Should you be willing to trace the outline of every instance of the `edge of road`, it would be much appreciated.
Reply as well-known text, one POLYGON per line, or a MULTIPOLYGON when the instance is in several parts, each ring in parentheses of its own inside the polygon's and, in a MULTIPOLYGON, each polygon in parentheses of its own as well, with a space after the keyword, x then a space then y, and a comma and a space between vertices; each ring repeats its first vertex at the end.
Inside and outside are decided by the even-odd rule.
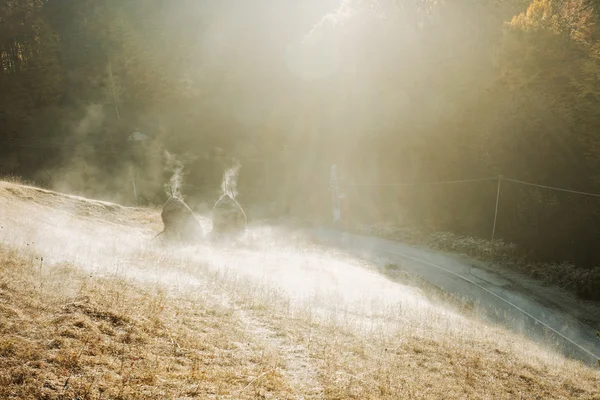
POLYGON ((597 330, 592 324, 598 323, 593 309, 588 310, 575 300, 565 300, 562 292, 559 297, 553 288, 536 287, 532 279, 522 278, 515 273, 500 273, 494 268, 485 268, 477 262, 455 254, 442 252, 375 237, 346 232, 342 230, 330 228, 310 228, 304 230, 319 241, 329 244, 365 258, 382 257, 403 261, 402 268, 416 274, 429 283, 451 293, 463 294, 483 303, 489 303, 488 308, 493 309, 498 315, 498 309, 504 309, 505 319, 504 324, 520 325, 512 320, 508 322, 507 311, 513 320, 516 314, 520 314, 532 327, 541 328, 563 343, 563 346, 571 347, 569 354, 586 362, 598 366, 600 362, 600 341, 595 337, 597 330), (592 319, 581 318, 582 314, 589 315, 592 319), (526 284, 521 286, 521 278, 526 284))

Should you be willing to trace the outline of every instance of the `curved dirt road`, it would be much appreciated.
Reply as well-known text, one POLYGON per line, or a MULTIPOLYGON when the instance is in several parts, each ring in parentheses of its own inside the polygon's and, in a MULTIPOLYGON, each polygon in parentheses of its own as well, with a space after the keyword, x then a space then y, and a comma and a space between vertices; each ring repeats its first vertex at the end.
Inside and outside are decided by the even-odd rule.
POLYGON ((316 229, 310 231, 311 235, 319 241, 345 250, 350 253, 372 261, 383 258, 396 265, 402 270, 418 275, 428 282, 450 293, 464 297, 465 301, 476 305, 484 319, 505 325, 540 342, 559 348, 563 354, 583 361, 591 365, 597 365, 600 358, 600 341, 596 336, 597 329, 589 323, 574 316, 574 312, 546 299, 529 292, 516 282, 499 276, 486 270, 475 267, 451 257, 431 250, 414 247, 388 240, 343 232, 332 229, 316 229))

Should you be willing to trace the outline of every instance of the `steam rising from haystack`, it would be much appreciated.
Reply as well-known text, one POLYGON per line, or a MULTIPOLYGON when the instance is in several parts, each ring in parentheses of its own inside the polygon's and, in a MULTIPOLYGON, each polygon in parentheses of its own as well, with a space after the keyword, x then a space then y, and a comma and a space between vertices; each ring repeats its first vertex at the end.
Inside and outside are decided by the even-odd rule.
POLYGON ((167 194, 174 197, 181 197, 181 190, 183 182, 183 162, 173 155, 167 151, 165 151, 166 165, 166 171, 173 173, 169 181, 168 191, 167 194))
POLYGON ((171 177, 168 184, 170 193, 168 191, 169 198, 163 207, 161 214, 161 218, 165 229, 161 233, 165 233, 166 239, 175 239, 181 241, 194 241, 203 237, 202 229, 190 207, 181 199, 181 191, 183 180, 183 172, 184 162, 165 150, 166 166, 166 170, 172 173, 171 177))
POLYGON ((222 195, 229 195, 232 199, 236 198, 238 194, 237 189, 237 183, 241 166, 241 164, 236 160, 234 165, 224 172, 221 187, 222 195))
POLYGON ((237 195, 237 182, 241 165, 237 160, 235 164, 224 173, 221 187, 222 191, 221 197, 214 206, 212 210, 213 227, 212 234, 217 236, 225 234, 243 234, 246 228, 247 218, 243 209, 235 199, 237 195))

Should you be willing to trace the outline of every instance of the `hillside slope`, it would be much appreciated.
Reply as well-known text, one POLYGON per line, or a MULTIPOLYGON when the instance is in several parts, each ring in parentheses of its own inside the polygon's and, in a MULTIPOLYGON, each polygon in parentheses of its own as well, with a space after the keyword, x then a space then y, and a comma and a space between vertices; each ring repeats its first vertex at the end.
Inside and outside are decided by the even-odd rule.
POLYGON ((391 282, 370 269, 371 265, 358 258, 313 244, 297 234, 267 227, 257 228, 237 245, 171 247, 151 237, 161 229, 158 210, 131 208, 65 195, 3 181, 0 185, 0 398, 28 399, 91 398, 151 399, 174 398, 384 399, 413 398, 573 398, 600 399, 600 379, 598 372, 502 329, 475 320, 451 306, 436 302, 420 289, 391 282))
POLYGON ((539 342, 554 346, 567 356, 581 360, 590 365, 596 366, 600 357, 600 341, 597 336, 600 326, 598 304, 594 302, 576 302, 557 289, 544 288, 530 284, 526 288, 521 282, 526 282, 523 277, 502 275, 482 268, 474 267, 469 261, 451 254, 443 254, 424 247, 418 248, 403 243, 328 229, 318 229, 313 231, 314 236, 330 246, 336 246, 375 262, 378 258, 385 257, 388 261, 382 272, 391 278, 400 272, 414 274, 448 294, 460 298, 463 303, 477 304, 477 317, 498 323, 539 342))

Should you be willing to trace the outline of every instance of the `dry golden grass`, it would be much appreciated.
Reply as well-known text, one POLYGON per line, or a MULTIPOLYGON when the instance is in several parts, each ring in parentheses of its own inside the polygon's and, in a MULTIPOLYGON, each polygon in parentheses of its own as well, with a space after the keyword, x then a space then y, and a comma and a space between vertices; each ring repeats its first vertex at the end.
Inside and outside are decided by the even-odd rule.
MULTIPOLYGON (((343 315, 323 322, 307 309, 292 316, 282 312, 284 301, 271 298, 269 307, 253 309, 255 317, 268 322, 276 335, 297 346, 306 348, 317 377, 320 396, 314 398, 335 399, 548 399, 600 399, 600 376, 597 370, 589 368, 577 362, 569 361, 538 346, 501 328, 488 328, 475 321, 464 327, 435 330, 439 321, 412 321, 405 326, 389 330, 379 328, 360 330, 343 315)), ((247 292, 243 302, 250 302, 255 295, 247 292)))
POLYGON ((18 252, 2 250, 0 257, 0 399, 96 399, 235 398, 291 398, 289 389, 277 369, 278 359, 245 332, 230 311, 215 303, 195 303, 191 299, 173 298, 159 288, 143 288, 118 279, 91 279, 72 266, 59 266, 41 277, 36 262, 24 259, 18 252), (258 376, 262 377, 248 386, 258 376))
MULTIPOLYGON (((263 250, 243 249, 241 256, 208 247, 172 249, 146 246, 134 235, 160 230, 156 212, 84 200, 6 183, 0 183, 0 312, 0 399, 256 399, 444 399, 461 398, 528 399, 565 398, 600 399, 600 379, 598 371, 565 358, 500 328, 488 326, 447 309, 408 296, 405 302, 375 304, 372 309, 316 296, 296 301, 290 292, 243 268, 259 269, 263 250), (63 213, 57 221, 53 209, 63 213)), ((281 259, 283 270, 300 280, 312 271, 303 267, 312 262, 339 262, 341 266, 323 266, 325 274, 339 274, 354 268, 361 285, 377 284, 384 288, 396 287, 381 277, 366 274, 341 255, 323 256, 301 243, 295 254, 281 259)), ((270 271, 277 277, 277 264, 270 271)))

